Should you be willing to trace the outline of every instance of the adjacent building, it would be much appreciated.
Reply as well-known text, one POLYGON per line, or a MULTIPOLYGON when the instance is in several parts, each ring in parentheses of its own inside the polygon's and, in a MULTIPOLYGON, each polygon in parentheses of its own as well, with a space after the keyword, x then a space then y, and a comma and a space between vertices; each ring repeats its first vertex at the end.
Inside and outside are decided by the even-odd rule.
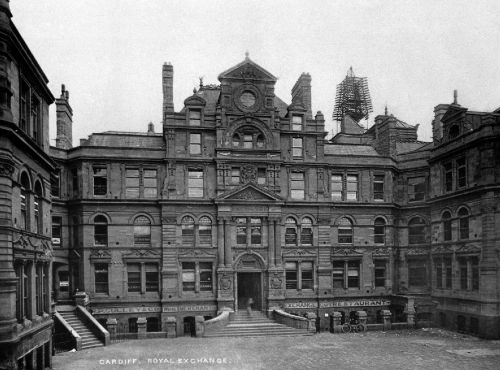
POLYGON ((387 113, 375 117, 375 124, 366 131, 359 122, 363 115, 346 103, 341 111, 341 131, 327 141, 323 114, 311 110, 311 75, 301 74, 291 92, 290 105, 275 95, 276 77, 247 57, 241 63, 219 74, 219 85, 200 85, 176 112, 173 102, 173 65, 163 65, 163 125, 157 133, 151 123, 144 132, 105 132, 92 134, 75 148, 71 146, 72 112, 65 89, 56 101, 58 118, 57 146, 50 151, 59 171, 53 178, 52 240, 54 247, 54 293, 63 304, 77 290, 86 292, 91 299, 88 307, 103 325, 115 322, 120 332, 137 332, 137 322, 147 322, 147 331, 165 331, 173 322, 178 336, 194 331, 194 316, 214 317, 225 306, 239 311, 252 297, 255 308, 266 312, 278 307, 295 314, 316 313, 320 329, 328 329, 333 311, 340 311, 346 321, 358 310, 366 310, 369 324, 380 321, 382 310, 391 310, 393 321, 439 325, 497 339, 500 333, 498 246, 499 242, 500 112, 470 112, 456 103, 436 106, 432 142, 418 141, 417 126, 410 125, 387 113))
POLYGON ((49 154, 48 106, 55 100, 47 86, 48 80, 13 23, 8 0, 0 0, 0 7, 0 369, 41 369, 51 366, 52 344, 51 286, 52 268, 50 177, 56 165, 49 154))

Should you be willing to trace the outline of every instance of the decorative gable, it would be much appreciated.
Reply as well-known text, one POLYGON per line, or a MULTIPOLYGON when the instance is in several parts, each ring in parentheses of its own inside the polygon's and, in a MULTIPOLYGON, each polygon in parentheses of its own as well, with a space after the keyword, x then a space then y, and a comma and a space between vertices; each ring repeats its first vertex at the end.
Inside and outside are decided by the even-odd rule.
POLYGON ((232 79, 255 80, 263 80, 267 81, 276 82, 278 79, 269 72, 251 60, 247 55, 244 61, 229 69, 221 73, 218 77, 221 82, 224 79, 232 79))

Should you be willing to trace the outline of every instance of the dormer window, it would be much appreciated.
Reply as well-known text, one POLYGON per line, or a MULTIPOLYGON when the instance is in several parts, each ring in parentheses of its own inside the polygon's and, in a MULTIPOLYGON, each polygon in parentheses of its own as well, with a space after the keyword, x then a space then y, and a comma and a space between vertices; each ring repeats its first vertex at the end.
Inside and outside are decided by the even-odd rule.
POLYGON ((303 129, 303 116, 299 115, 293 115, 292 118, 292 123, 291 127, 292 131, 302 131, 303 129))
POLYGON ((189 125, 192 126, 200 126, 201 124, 201 110, 197 109, 190 109, 189 112, 189 125))
POLYGON ((450 140, 454 139, 460 135, 460 129, 458 125, 456 124, 452 126, 451 126, 449 130, 449 138, 450 140))

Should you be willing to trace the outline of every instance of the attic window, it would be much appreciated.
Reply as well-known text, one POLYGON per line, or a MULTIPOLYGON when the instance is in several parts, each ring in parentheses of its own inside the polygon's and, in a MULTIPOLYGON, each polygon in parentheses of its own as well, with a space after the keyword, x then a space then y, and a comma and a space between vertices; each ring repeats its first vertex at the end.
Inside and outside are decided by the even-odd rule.
POLYGON ((459 126, 455 124, 456 125, 451 126, 449 130, 449 139, 453 139, 459 136, 460 132, 459 126))
POLYGON ((293 115, 292 118, 292 125, 291 129, 294 131, 302 131, 303 123, 303 117, 299 115, 293 115))
POLYGON ((192 111, 190 108, 189 113, 189 125, 192 126, 200 126, 201 124, 201 111, 199 110, 193 109, 192 111))
POLYGON ((253 127, 243 127, 234 134, 232 140, 233 147, 237 147, 245 149, 253 149, 257 148, 259 149, 264 148, 265 142, 263 134, 257 129, 253 127))

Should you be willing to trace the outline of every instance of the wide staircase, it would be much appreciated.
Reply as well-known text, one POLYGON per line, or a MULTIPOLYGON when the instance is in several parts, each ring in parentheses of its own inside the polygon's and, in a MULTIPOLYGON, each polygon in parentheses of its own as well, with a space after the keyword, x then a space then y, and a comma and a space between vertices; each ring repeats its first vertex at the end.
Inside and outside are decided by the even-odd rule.
POLYGON ((205 333, 204 337, 228 337, 251 336, 285 336, 312 335, 305 329, 298 329, 277 323, 266 317, 261 311, 252 311, 250 317, 246 311, 236 311, 227 325, 213 332, 205 333))
POLYGON ((67 309, 63 310, 57 310, 66 321, 78 334, 81 338, 82 342, 82 349, 85 349, 102 346, 104 345, 100 339, 95 335, 77 315, 74 309, 72 310, 67 309))

